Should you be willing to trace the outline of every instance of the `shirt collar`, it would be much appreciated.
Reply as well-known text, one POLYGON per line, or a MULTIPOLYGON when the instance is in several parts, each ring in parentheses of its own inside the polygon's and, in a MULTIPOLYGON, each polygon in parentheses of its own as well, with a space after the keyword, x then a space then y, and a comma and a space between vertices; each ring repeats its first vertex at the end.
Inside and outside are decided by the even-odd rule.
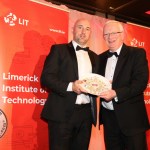
MULTIPOLYGON (((121 49, 123 45, 123 44, 115 51, 115 53, 116 51, 119 56, 121 49)), ((109 50, 110 52, 114 52, 114 51, 109 50)))
MULTIPOLYGON (((72 43, 75 50, 77 49, 75 48, 79 45, 80 47, 84 47, 78 44, 78 43, 73 40, 72 39, 72 43)), ((83 46, 86 47, 86 45, 83 46)))

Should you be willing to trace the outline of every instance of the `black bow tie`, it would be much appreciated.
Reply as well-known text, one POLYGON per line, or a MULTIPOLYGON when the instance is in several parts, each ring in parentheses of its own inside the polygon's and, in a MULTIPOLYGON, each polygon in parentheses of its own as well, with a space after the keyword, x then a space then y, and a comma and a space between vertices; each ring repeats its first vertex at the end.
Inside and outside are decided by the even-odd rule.
POLYGON ((87 47, 83 48, 79 46, 77 46, 76 49, 76 51, 81 50, 88 51, 89 48, 87 47))
POLYGON ((114 54, 116 57, 120 56, 116 53, 118 52, 112 52, 108 51, 108 54, 107 52, 108 57, 112 57, 114 54))

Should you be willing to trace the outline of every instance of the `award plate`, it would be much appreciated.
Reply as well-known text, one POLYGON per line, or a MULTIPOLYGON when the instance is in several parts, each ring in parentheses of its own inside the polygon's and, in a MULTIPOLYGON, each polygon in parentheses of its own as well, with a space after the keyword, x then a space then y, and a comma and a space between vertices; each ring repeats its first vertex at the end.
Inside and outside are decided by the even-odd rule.
POLYGON ((109 80, 102 76, 94 73, 89 73, 91 74, 86 74, 88 75, 81 77, 83 78, 79 79, 84 81, 81 85, 82 88, 90 94, 97 95, 98 95, 102 92, 109 90, 113 87, 112 86, 109 80))

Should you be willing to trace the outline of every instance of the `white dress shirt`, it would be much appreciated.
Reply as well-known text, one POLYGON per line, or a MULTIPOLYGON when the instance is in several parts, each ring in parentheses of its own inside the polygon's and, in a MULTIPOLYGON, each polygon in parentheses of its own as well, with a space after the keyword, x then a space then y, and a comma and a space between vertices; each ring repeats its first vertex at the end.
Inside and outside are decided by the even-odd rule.
MULTIPOLYGON (((117 58, 114 54, 113 56, 108 58, 107 61, 105 73, 105 77, 110 81, 112 82, 113 80, 113 78, 117 62, 118 60, 118 56, 117 58)), ((102 104, 104 108, 105 106, 105 108, 110 110, 114 110, 113 104, 112 101, 108 101, 110 102, 103 101, 102 104)), ((122 46, 120 48, 116 50, 116 51, 119 56, 122 46)), ((117 97, 115 97, 116 102, 117 101, 117 97)), ((110 52, 112 52, 111 49, 110 52)))
MULTIPOLYGON (((90 59, 87 51, 82 50, 76 51, 76 48, 78 44, 74 41, 72 41, 72 43, 74 47, 77 59, 78 67, 78 72, 79 80, 82 76, 86 76, 85 75, 92 72, 92 67, 90 59)), ((90 99, 88 94, 84 94, 82 93, 78 95, 77 94, 76 104, 83 104, 90 103, 90 99)), ((72 83, 69 83, 67 90, 68 91, 72 91, 72 84, 74 83, 70 82, 72 83)))

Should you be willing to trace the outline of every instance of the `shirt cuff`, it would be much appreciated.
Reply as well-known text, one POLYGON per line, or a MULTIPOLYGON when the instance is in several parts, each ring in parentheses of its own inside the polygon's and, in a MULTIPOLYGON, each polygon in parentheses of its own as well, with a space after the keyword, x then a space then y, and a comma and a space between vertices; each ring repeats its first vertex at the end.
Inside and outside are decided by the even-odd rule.
POLYGON ((118 102, 118 97, 116 97, 114 98, 115 102, 118 102))
POLYGON ((72 91, 72 88, 73 82, 71 82, 68 84, 67 91, 72 91))

